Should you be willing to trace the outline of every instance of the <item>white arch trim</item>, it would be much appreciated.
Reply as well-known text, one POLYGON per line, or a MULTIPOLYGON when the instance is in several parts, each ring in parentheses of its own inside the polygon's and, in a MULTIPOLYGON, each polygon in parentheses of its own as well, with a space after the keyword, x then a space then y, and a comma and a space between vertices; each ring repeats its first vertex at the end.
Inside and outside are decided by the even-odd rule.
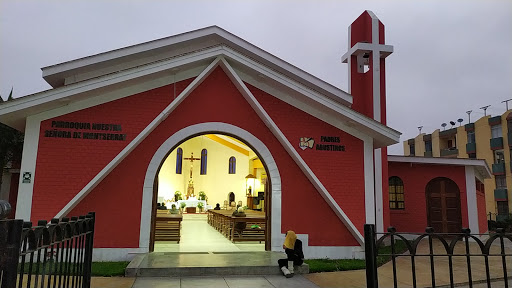
POLYGON ((282 251, 281 243, 284 238, 281 234, 281 179, 276 162, 265 144, 249 132, 239 127, 230 124, 219 122, 209 122, 189 126, 180 130, 168 138, 158 149, 155 153, 150 162, 147 169, 144 182, 141 215, 139 246, 140 250, 149 251, 149 247, 151 226, 151 209, 152 211, 154 181, 158 170, 161 164, 167 156, 169 151, 175 147, 183 140, 194 135, 208 133, 224 133, 237 136, 255 149, 267 167, 271 182, 271 242, 273 251, 282 251))

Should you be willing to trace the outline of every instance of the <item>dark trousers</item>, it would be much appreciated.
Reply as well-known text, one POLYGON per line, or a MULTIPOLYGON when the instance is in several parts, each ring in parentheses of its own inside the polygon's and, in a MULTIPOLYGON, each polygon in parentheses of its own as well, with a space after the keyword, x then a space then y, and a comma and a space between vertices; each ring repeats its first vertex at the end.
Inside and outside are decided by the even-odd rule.
POLYGON ((303 264, 303 260, 298 257, 294 252, 292 249, 285 249, 285 253, 287 254, 287 259, 279 259, 278 262, 279 268, 283 267, 283 266, 288 268, 288 261, 292 261, 294 262, 294 266, 299 266, 303 264))

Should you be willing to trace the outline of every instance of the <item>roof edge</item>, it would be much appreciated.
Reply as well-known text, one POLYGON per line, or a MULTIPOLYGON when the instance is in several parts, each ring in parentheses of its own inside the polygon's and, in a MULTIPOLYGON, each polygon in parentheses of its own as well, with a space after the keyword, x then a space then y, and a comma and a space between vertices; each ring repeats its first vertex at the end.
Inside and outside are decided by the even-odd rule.
POLYGON ((483 159, 454 158, 427 157, 406 156, 398 155, 388 155, 388 162, 414 163, 423 164, 449 165, 468 166, 480 167, 486 171, 486 178, 490 178, 492 174, 488 166, 486 161, 483 159))

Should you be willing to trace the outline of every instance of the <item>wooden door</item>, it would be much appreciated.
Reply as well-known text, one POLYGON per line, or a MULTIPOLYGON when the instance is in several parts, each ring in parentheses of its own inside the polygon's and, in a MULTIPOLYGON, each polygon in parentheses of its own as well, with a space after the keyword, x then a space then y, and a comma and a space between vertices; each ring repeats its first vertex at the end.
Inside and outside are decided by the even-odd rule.
POLYGON ((428 225, 434 228, 434 231, 440 233, 460 233, 462 226, 460 195, 460 191, 456 183, 450 179, 441 177, 431 180, 426 187, 427 209, 427 215, 428 225))
POLYGON ((156 206, 156 202, 158 198, 158 185, 159 183, 158 178, 158 174, 157 174, 154 181, 153 188, 153 197, 151 213, 151 226, 150 235, 149 252, 153 252, 154 250, 155 238, 156 218, 156 212, 157 208, 156 206))

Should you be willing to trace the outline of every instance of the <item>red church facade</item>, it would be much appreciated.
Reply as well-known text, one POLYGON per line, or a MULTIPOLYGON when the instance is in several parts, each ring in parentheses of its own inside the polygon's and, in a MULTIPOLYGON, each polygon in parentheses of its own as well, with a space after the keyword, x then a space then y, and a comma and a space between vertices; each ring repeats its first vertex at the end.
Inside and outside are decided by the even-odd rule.
MULTIPOLYGON (((422 177, 395 163, 388 164, 386 147, 398 142, 400 133, 386 126, 385 83, 385 57, 392 53, 392 47, 384 44, 384 25, 368 10, 352 24, 349 51, 342 57, 349 65, 349 93, 344 92, 217 27, 211 27, 43 68, 43 76, 53 89, 24 97, 0 105, 0 121, 26 133, 15 217, 33 221, 79 215, 92 211, 96 211, 95 260, 119 260, 152 250, 151 228, 154 223, 156 177, 166 156, 181 143, 194 136, 212 133, 223 134, 236 138, 250 146, 262 161, 270 178, 266 250, 280 251, 286 230, 294 230, 302 240, 306 258, 361 258, 364 245, 363 224, 374 223, 379 231, 390 225, 416 230, 426 222, 417 221, 418 226, 407 226, 398 212, 389 210, 388 177, 399 175, 407 188, 405 212, 418 219, 422 218, 420 193, 423 182, 413 180, 422 177), (312 147, 303 146, 304 139, 314 140, 312 147)), ((466 165, 482 166, 468 162, 458 169, 437 170, 433 173, 421 171, 426 178, 442 175, 452 178, 459 186, 462 204, 465 198, 466 165)), ((470 210, 462 208, 462 224, 475 225, 470 210)), ((481 210, 477 211, 478 226, 482 232, 481 210)), ((481 195, 475 193, 477 202, 480 209, 481 195)))

